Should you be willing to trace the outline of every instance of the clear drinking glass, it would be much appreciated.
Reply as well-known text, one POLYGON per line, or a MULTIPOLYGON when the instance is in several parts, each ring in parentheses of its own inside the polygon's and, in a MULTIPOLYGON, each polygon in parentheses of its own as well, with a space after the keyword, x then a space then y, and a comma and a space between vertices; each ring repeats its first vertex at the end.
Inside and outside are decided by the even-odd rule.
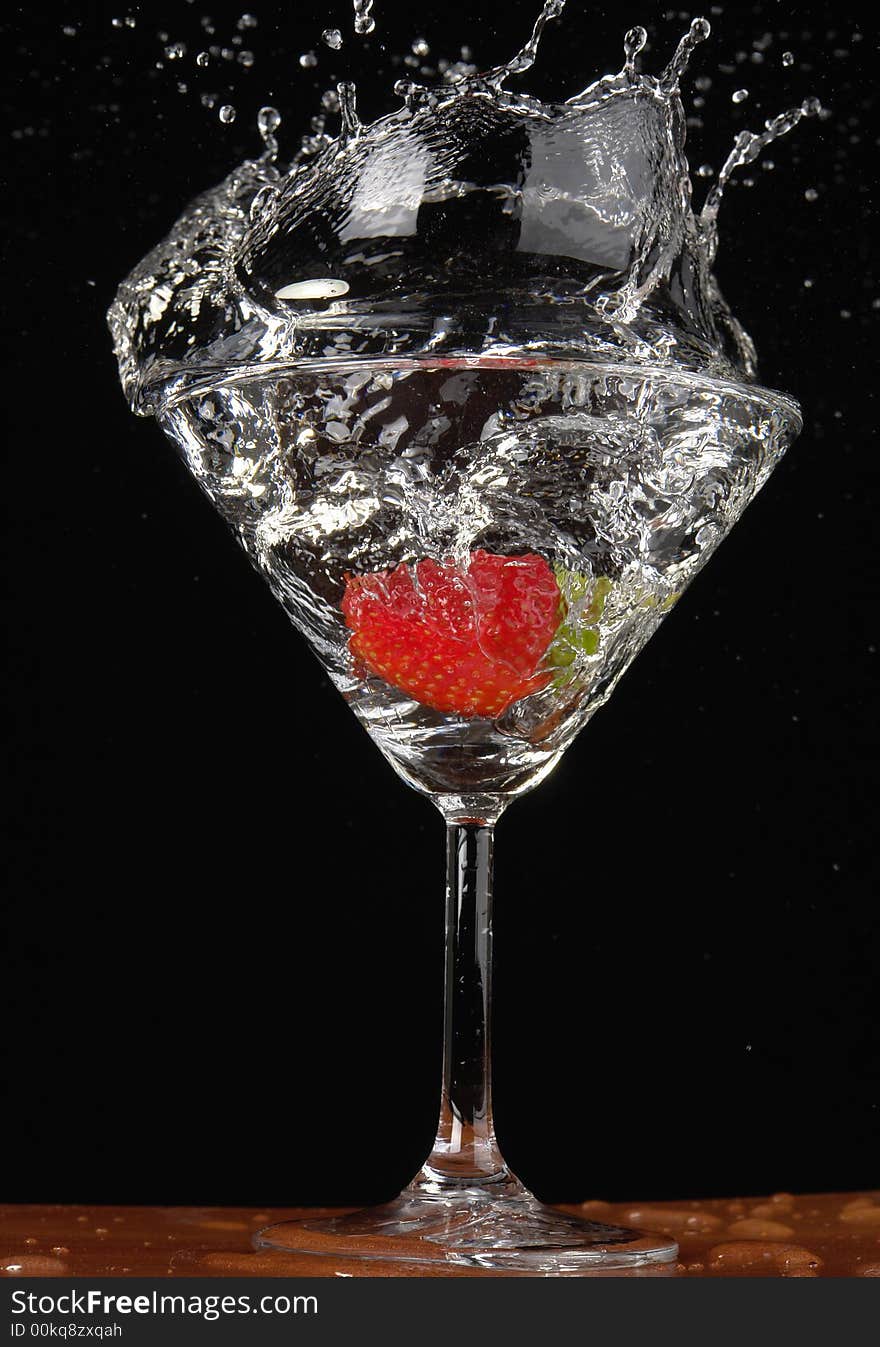
POLYGON ((754 382, 754 350, 719 295, 709 269, 715 243, 690 212, 683 116, 674 79, 648 85, 635 74, 631 54, 624 72, 576 105, 549 107, 468 85, 362 132, 348 117, 348 136, 288 179, 255 162, 194 203, 167 240, 124 282, 110 316, 124 383, 136 410, 155 415, 372 738, 402 779, 434 801, 448 827, 444 1062, 437 1140, 418 1174, 394 1202, 352 1215, 282 1223, 259 1233, 259 1247, 319 1255, 546 1275, 658 1267, 676 1258, 672 1239, 585 1221, 540 1204, 508 1168, 496 1142, 491 1097, 492 859, 494 825, 508 804, 547 775, 761 486, 801 426, 796 404, 754 382))

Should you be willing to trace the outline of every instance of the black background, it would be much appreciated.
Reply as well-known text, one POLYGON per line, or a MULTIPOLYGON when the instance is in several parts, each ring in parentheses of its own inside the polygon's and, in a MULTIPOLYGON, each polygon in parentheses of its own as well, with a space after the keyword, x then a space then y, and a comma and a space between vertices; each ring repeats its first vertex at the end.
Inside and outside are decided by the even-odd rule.
MULTIPOLYGON (((398 783, 152 423, 131 417, 120 393, 103 316, 118 281, 165 232, 188 199, 257 148, 255 109, 272 101, 283 111, 282 145, 296 143, 324 87, 353 73, 367 119, 393 106, 388 55, 423 34, 439 56, 468 41, 484 65, 507 58, 527 34, 537 3, 433 5, 429 17, 376 0, 377 31, 366 45, 352 35, 350 5, 253 4, 255 67, 193 64, 200 46, 228 43, 244 5, 167 3, 131 8, 116 0, 7 21, 2 46, 16 101, 3 143, 10 171, 5 374, 7 568, 13 588, 9 654, 11 789, 4 811, 8 936, 0 976, 5 1198, 14 1200, 287 1203, 378 1200, 407 1182, 429 1148, 437 1104, 442 942, 442 823, 430 804, 398 783), (239 108, 230 128, 198 102, 207 90, 239 108), (160 29, 190 45, 186 59, 163 66, 160 29), (331 55, 318 36, 329 22, 342 28, 346 46, 331 55), (111 17, 136 13, 137 29, 113 29, 111 17), (216 36, 198 35, 203 13, 215 16, 216 36), (296 57, 313 48, 320 65, 304 71, 296 57)), ((803 401, 806 430, 761 496, 552 777, 501 821, 497 852, 496 1102, 499 1133, 511 1164, 541 1197, 569 1200, 856 1188, 876 1184, 880 1120, 876 828, 877 533, 872 495, 876 411, 876 121, 870 108, 877 35, 838 4, 726 6, 693 70, 715 76, 689 156, 718 166, 736 131, 816 92, 834 112, 772 148, 776 169, 731 192, 722 217, 721 285, 758 344, 763 378, 803 401), (761 65, 735 58, 770 30, 776 37, 761 65)), ((568 95, 598 72, 619 67, 623 27, 644 20, 653 32, 645 66, 658 70, 685 23, 660 5, 582 6, 572 2, 527 83, 536 93, 568 95)))

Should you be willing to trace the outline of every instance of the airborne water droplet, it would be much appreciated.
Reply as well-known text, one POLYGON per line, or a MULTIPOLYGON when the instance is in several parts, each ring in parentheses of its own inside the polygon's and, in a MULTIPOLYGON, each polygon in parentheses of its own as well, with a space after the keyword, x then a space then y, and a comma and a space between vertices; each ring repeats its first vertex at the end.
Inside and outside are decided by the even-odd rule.
POLYGON ((373 4, 373 0, 354 0, 354 24, 355 32, 359 35, 367 35, 373 32, 376 26, 375 21, 370 12, 373 4))
POLYGON ((322 40, 327 46, 333 50, 339 50, 343 44, 343 38, 339 29, 329 28, 322 31, 322 40))
POLYGON ((264 106, 259 110, 257 120, 258 131, 263 138, 275 132, 281 124, 281 115, 277 109, 271 106, 264 106))
POLYGON ((790 51, 786 51, 782 53, 782 62, 783 66, 789 67, 793 65, 795 59, 793 53, 790 51))
POLYGON ((306 69, 313 68, 317 65, 318 59, 314 51, 310 51, 300 55, 299 59, 299 63, 301 67, 306 69))
POLYGON ((204 68, 208 66, 210 62, 210 57, 208 51, 200 51, 196 58, 196 64, 200 67, 204 68))
POLYGON ((236 110, 233 105, 226 104, 221 107, 219 111, 219 120, 224 124, 231 124, 236 119, 236 110))
POLYGON ((742 88, 735 91, 734 92, 731 97, 732 101, 736 104, 740 104, 747 100, 749 96, 749 90, 742 88))

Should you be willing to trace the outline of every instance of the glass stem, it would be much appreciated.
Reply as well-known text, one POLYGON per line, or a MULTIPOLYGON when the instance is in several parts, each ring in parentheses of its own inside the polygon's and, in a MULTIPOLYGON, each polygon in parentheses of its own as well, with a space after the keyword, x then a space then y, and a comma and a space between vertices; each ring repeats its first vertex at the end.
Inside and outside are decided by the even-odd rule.
POLYGON ((521 1186, 506 1165, 496 1142, 492 1109, 490 1032, 491 1026, 493 826, 482 819, 447 821, 447 871, 443 1077, 439 1125, 431 1155, 410 1186, 410 1191, 448 1195, 479 1190, 522 1192, 521 1186))

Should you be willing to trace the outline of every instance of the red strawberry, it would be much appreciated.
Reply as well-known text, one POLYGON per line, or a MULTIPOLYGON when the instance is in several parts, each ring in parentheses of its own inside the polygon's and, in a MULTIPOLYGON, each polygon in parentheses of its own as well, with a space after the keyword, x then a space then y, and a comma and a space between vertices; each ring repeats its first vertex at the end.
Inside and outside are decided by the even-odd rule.
POLYGON ((402 563, 393 571, 349 577, 341 606, 352 635, 349 649, 369 670, 425 706, 467 717, 496 717, 513 703, 547 685, 554 674, 539 667, 562 619, 562 598, 553 570, 543 558, 533 554, 511 557, 474 551, 466 566, 423 559, 411 567, 402 563))

